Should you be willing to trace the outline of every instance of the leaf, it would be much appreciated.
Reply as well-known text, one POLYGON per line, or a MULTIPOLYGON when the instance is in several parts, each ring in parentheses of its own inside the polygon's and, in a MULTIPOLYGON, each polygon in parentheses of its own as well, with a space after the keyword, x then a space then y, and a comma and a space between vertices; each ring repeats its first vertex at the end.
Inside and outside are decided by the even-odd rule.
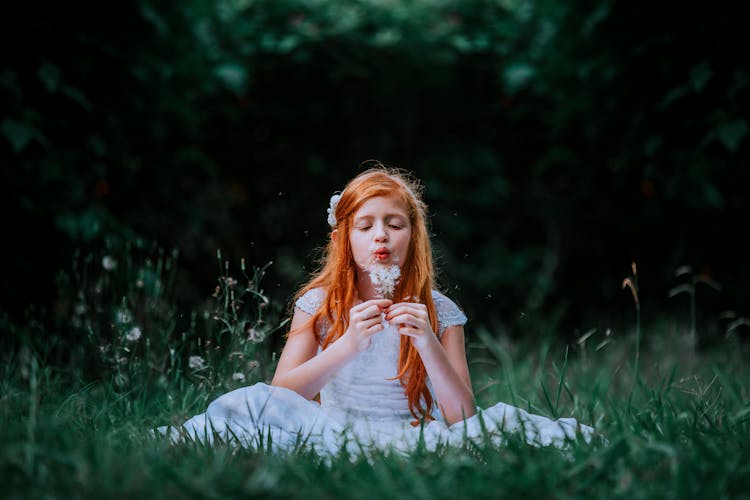
POLYGON ((515 63, 507 66, 503 72, 503 80, 508 91, 512 93, 517 91, 527 85, 536 72, 535 68, 529 64, 525 63, 515 63))
POLYGON ((48 61, 43 61, 37 72, 39 78, 49 92, 54 93, 58 88, 60 80, 60 68, 48 61))
POLYGON ((730 152, 735 153, 743 140, 750 130, 750 127, 745 119, 738 119, 733 121, 722 124, 715 130, 716 134, 720 141, 730 152))
POLYGON ((14 153, 18 153, 23 150, 34 137, 36 133, 34 129, 25 123, 10 119, 5 119, 2 124, 2 130, 3 134, 10 143, 13 149, 14 153))
POLYGON ((668 297, 673 297, 681 293, 686 293, 691 294, 694 290, 694 286, 690 284, 682 284, 670 289, 668 293, 668 297))
POLYGON ((703 62, 695 66, 691 70, 691 87, 696 92, 700 92, 704 88, 706 84, 713 76, 713 72, 707 62, 703 60, 703 62))
POLYGON ((248 77, 247 71, 244 67, 237 63, 226 63, 215 68, 214 73, 228 88, 237 93, 241 93, 246 88, 248 77))

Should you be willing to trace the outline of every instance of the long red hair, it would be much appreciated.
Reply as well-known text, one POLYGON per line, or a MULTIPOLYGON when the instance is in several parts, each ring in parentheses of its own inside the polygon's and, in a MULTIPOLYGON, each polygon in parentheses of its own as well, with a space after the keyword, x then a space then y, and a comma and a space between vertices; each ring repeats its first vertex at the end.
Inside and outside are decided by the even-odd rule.
MULTIPOLYGON (((295 301, 311 289, 320 288, 325 289, 325 300, 309 321, 302 328, 311 326, 323 349, 342 336, 348 327, 349 319, 349 309, 354 306, 357 295, 356 265, 354 261, 349 238, 354 215, 367 200, 378 196, 397 197, 407 209, 412 231, 407 256, 401 268, 401 278, 395 289, 394 300, 417 301, 426 305, 433 332, 438 332, 437 316, 432 296, 434 273, 432 253, 427 224, 427 207, 421 197, 422 185, 403 171, 385 167, 378 162, 376 166, 361 173, 349 182, 343 191, 335 212, 336 225, 322 256, 320 268, 295 296, 295 301), (320 330, 323 323, 327 325, 327 334, 323 339, 320 330)), ((407 336, 402 336, 398 364, 399 372, 396 376, 404 387, 410 411, 415 418, 432 419, 433 400, 427 385, 427 372, 418 353, 407 336)), ((299 330, 293 330, 288 335, 292 335, 299 330)))

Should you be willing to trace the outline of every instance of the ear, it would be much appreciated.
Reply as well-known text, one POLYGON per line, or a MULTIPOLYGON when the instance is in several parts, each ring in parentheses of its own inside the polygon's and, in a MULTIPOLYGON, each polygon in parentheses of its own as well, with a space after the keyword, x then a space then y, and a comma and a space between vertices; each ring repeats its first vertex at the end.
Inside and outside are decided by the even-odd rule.
POLYGON ((334 229, 331 233, 331 240, 334 241, 338 230, 336 229, 334 229))

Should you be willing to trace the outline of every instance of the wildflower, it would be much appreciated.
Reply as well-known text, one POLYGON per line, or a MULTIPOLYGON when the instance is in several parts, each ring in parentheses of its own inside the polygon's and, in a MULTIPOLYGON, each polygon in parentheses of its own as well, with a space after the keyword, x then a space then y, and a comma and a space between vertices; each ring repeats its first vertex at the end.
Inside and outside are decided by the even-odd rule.
POLYGON ((132 320, 132 313, 126 308, 120 308, 116 313, 116 319, 118 323, 123 324, 129 324, 132 320))
POLYGON ((110 256, 104 256, 102 259, 102 267, 107 271, 112 271, 116 269, 117 265, 117 261, 113 258, 110 256))
POLYGON ((237 372, 232 375, 232 380, 235 381, 239 382, 243 382, 247 379, 246 378, 244 374, 240 372, 237 372))
POLYGON ((262 332, 254 328, 249 328, 247 332, 248 334, 247 340, 253 343, 257 343, 261 342, 264 338, 264 336, 262 332))
POLYGON ((205 360, 200 356, 195 355, 189 357, 188 364, 189 368, 197 371, 205 369, 207 366, 205 360))
POLYGON ((252 360, 247 363, 247 369, 248 371, 252 371, 259 367, 260 363, 256 360, 252 360))
POLYGON ((135 342, 136 341, 140 338, 142 333, 139 327, 135 326, 126 334, 126 339, 131 342, 135 342))

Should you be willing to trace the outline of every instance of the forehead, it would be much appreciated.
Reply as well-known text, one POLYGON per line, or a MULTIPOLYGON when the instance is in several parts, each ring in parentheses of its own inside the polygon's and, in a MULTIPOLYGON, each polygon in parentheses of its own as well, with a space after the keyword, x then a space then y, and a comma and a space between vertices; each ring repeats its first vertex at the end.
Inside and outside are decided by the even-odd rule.
POLYGON ((370 216, 375 217, 387 215, 397 215, 409 218, 406 204, 399 198, 395 196, 376 196, 365 201, 359 209, 355 212, 354 217, 357 218, 370 216))

